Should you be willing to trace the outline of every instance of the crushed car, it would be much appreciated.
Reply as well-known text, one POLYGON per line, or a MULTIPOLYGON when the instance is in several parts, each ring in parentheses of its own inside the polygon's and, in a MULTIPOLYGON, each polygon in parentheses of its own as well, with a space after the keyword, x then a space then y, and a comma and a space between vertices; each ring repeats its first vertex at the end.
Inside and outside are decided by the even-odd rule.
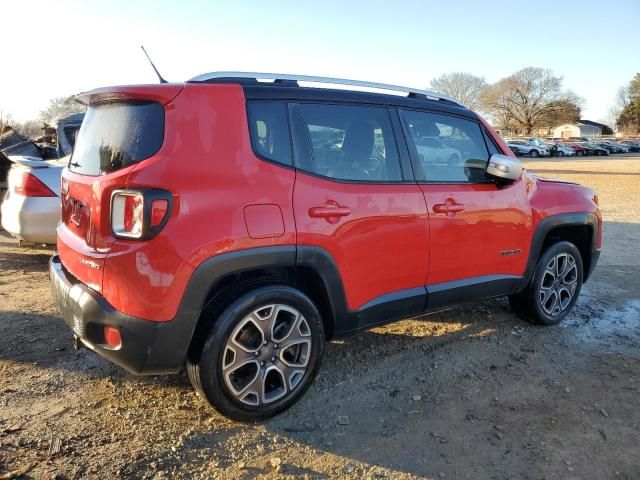
POLYGON ((60 219, 60 183, 62 170, 68 163, 84 113, 76 113, 60 119, 56 122, 51 138, 24 140, 4 149, 2 153, 9 164, 2 175, 6 180, 6 192, 0 209, 2 227, 22 244, 56 244, 56 227, 60 219))

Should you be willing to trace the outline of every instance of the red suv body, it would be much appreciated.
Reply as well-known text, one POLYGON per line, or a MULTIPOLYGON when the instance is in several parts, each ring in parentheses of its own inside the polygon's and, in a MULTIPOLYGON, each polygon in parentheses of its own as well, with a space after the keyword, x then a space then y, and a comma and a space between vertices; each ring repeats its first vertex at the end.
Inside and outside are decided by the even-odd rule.
POLYGON ((319 366, 323 340, 359 332, 381 323, 441 307, 507 294, 516 312, 541 323, 557 323, 568 313, 597 260, 601 244, 601 215, 592 190, 569 182, 544 180, 519 169, 517 159, 493 129, 473 112, 451 101, 414 94, 403 96, 301 87, 289 80, 267 84, 250 79, 214 77, 188 83, 105 88, 79 96, 89 107, 68 169, 62 179, 62 220, 58 228, 57 254, 50 265, 53 292, 62 315, 80 342, 133 373, 154 374, 175 372, 186 363, 194 385, 215 408, 236 419, 257 419, 271 416, 293 403, 307 387, 319 366))

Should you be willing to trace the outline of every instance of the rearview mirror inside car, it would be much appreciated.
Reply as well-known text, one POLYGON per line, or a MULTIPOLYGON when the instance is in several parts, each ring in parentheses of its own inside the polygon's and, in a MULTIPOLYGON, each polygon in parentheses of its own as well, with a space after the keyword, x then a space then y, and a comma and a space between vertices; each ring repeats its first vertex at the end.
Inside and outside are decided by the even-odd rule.
POLYGON ((508 156, 500 154, 492 154, 486 168, 486 175, 492 179, 501 182, 513 182, 519 179, 522 173, 523 168, 522 164, 518 159, 508 156))

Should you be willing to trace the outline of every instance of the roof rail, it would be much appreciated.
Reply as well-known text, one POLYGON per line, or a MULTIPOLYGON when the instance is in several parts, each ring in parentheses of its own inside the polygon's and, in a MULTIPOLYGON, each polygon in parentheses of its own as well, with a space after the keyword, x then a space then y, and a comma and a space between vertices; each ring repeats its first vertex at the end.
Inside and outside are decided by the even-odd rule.
POLYGON ((424 96, 430 99, 450 101, 458 105, 462 105, 458 101, 448 96, 432 91, 381 83, 360 81, 356 80, 326 77, 320 77, 304 75, 266 73, 254 72, 244 72, 221 71, 215 72, 205 73, 192 78, 188 81, 195 82, 204 82, 219 79, 249 79, 258 81, 262 80, 306 82, 339 85, 344 85, 406 93, 410 95, 424 96))

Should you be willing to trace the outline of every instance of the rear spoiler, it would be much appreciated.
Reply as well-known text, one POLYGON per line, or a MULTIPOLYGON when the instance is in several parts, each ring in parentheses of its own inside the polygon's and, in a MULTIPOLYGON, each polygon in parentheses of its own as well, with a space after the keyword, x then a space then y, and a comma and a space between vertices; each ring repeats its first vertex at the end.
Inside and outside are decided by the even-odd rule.
POLYGON ((45 168, 49 168, 50 166, 46 161, 40 158, 28 156, 23 156, 11 155, 7 156, 8 160, 17 165, 26 166, 35 169, 45 168))
POLYGON ((165 105, 172 101, 184 88, 184 83, 168 83, 157 85, 159 84, 108 87, 100 88, 90 91, 81 93, 76 96, 76 101, 87 106, 95 104, 127 100, 152 101, 165 105))

